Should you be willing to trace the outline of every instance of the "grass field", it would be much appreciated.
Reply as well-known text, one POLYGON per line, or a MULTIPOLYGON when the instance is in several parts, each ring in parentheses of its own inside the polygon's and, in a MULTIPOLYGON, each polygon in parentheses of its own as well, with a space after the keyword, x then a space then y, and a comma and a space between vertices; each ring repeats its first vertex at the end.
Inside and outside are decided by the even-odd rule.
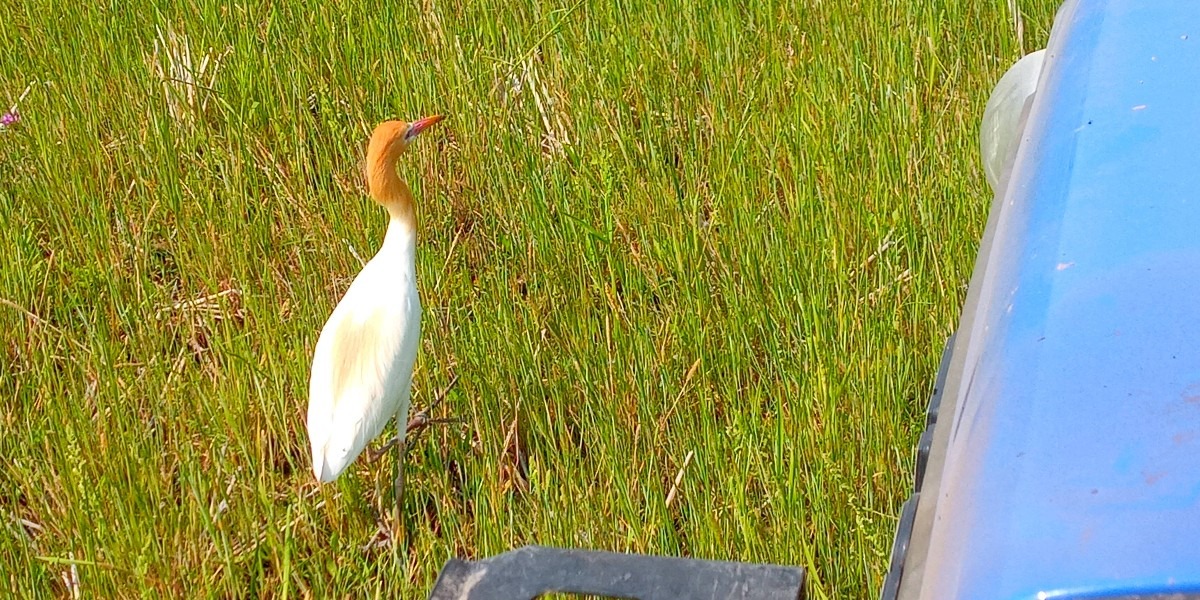
MULTIPOLYGON (((991 86, 1022 53, 1006 2, 607 2, 600 0, 403 3, 162 3, 104 8, 89 3, 19 0, 0 16, 0 103, 7 107, 26 91, 19 122, 0 132, 0 588, 28 597, 424 597, 446 558, 486 556, 530 543, 795 564, 807 568, 812 598, 876 598, 942 345, 956 323, 991 198, 978 159, 978 121, 991 86), (337 483, 318 488, 311 474, 304 420, 309 362, 320 325, 382 236, 386 214, 366 197, 360 167, 368 133, 377 121, 437 113, 449 118, 419 141, 400 169, 417 194, 421 236, 417 267, 426 316, 414 387, 419 408, 458 376, 435 416, 461 419, 425 432, 409 453, 402 523, 376 524, 376 487, 387 488, 395 461, 357 465, 337 483)), ((1045 45, 1056 2, 1022 5, 1026 52, 1045 45)))

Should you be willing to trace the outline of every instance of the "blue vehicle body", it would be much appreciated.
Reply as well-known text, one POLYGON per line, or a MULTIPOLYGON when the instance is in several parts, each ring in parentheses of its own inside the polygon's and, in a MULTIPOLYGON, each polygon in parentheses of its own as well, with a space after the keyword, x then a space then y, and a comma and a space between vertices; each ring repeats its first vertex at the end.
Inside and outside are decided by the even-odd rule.
POLYGON ((1059 10, 1034 96, 1026 107, 1020 143, 1007 176, 997 190, 960 325, 948 348, 919 462, 916 491, 905 508, 883 597, 907 599, 999 599, 1200 597, 1200 1, 1079 0, 1066 2, 1059 10))

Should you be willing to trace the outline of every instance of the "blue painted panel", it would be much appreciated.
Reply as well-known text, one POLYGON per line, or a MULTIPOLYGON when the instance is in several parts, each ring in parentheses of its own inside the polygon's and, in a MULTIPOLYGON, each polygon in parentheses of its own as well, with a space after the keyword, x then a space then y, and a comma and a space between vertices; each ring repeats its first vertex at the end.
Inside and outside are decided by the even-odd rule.
POLYGON ((981 286, 980 312, 967 346, 964 379, 953 424, 922 588, 922 598, 1003 599, 1066 598, 1123 593, 1200 592, 1200 1, 1097 0, 1069 2, 1060 10, 1009 187, 992 210, 1001 210, 981 286))

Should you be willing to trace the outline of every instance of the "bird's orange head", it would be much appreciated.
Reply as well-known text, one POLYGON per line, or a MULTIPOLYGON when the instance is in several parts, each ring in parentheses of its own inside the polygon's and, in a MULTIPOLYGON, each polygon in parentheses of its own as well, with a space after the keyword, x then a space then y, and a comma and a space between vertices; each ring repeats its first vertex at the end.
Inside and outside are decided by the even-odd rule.
POLYGON ((388 160, 393 161, 401 155, 418 135, 444 118, 440 115, 434 115, 410 123, 399 120, 388 120, 377 125, 372 135, 368 149, 368 160, 373 163, 382 160, 388 160))
POLYGON ((377 125, 370 140, 367 151, 366 170, 367 180, 371 195, 394 215, 412 221, 411 194, 405 184, 398 178, 395 168, 398 157, 404 153, 411 142, 421 133, 444 118, 440 115, 434 115, 410 123, 398 120, 388 120, 377 125))

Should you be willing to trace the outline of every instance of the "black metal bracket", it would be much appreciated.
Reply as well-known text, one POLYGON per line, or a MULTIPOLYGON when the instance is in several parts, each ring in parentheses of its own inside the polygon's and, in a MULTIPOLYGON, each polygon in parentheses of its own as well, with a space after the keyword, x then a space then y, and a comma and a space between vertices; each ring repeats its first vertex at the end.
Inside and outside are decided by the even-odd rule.
POLYGON ((635 600, 667 600, 686 599, 705 600, 803 600, 804 569, 797 567, 668 557, 536 546, 527 546, 492 557, 475 561, 451 559, 445 564, 429 596, 430 600, 530 600, 551 592, 594 595, 635 600))
POLYGON ((883 582, 880 595, 880 600, 897 600, 902 573, 912 535, 918 504, 920 500, 927 462, 932 449, 932 442, 954 347, 957 332, 951 334, 945 343, 934 385, 927 407, 925 429, 918 442, 913 491, 903 505, 894 537, 888 571, 883 582))

